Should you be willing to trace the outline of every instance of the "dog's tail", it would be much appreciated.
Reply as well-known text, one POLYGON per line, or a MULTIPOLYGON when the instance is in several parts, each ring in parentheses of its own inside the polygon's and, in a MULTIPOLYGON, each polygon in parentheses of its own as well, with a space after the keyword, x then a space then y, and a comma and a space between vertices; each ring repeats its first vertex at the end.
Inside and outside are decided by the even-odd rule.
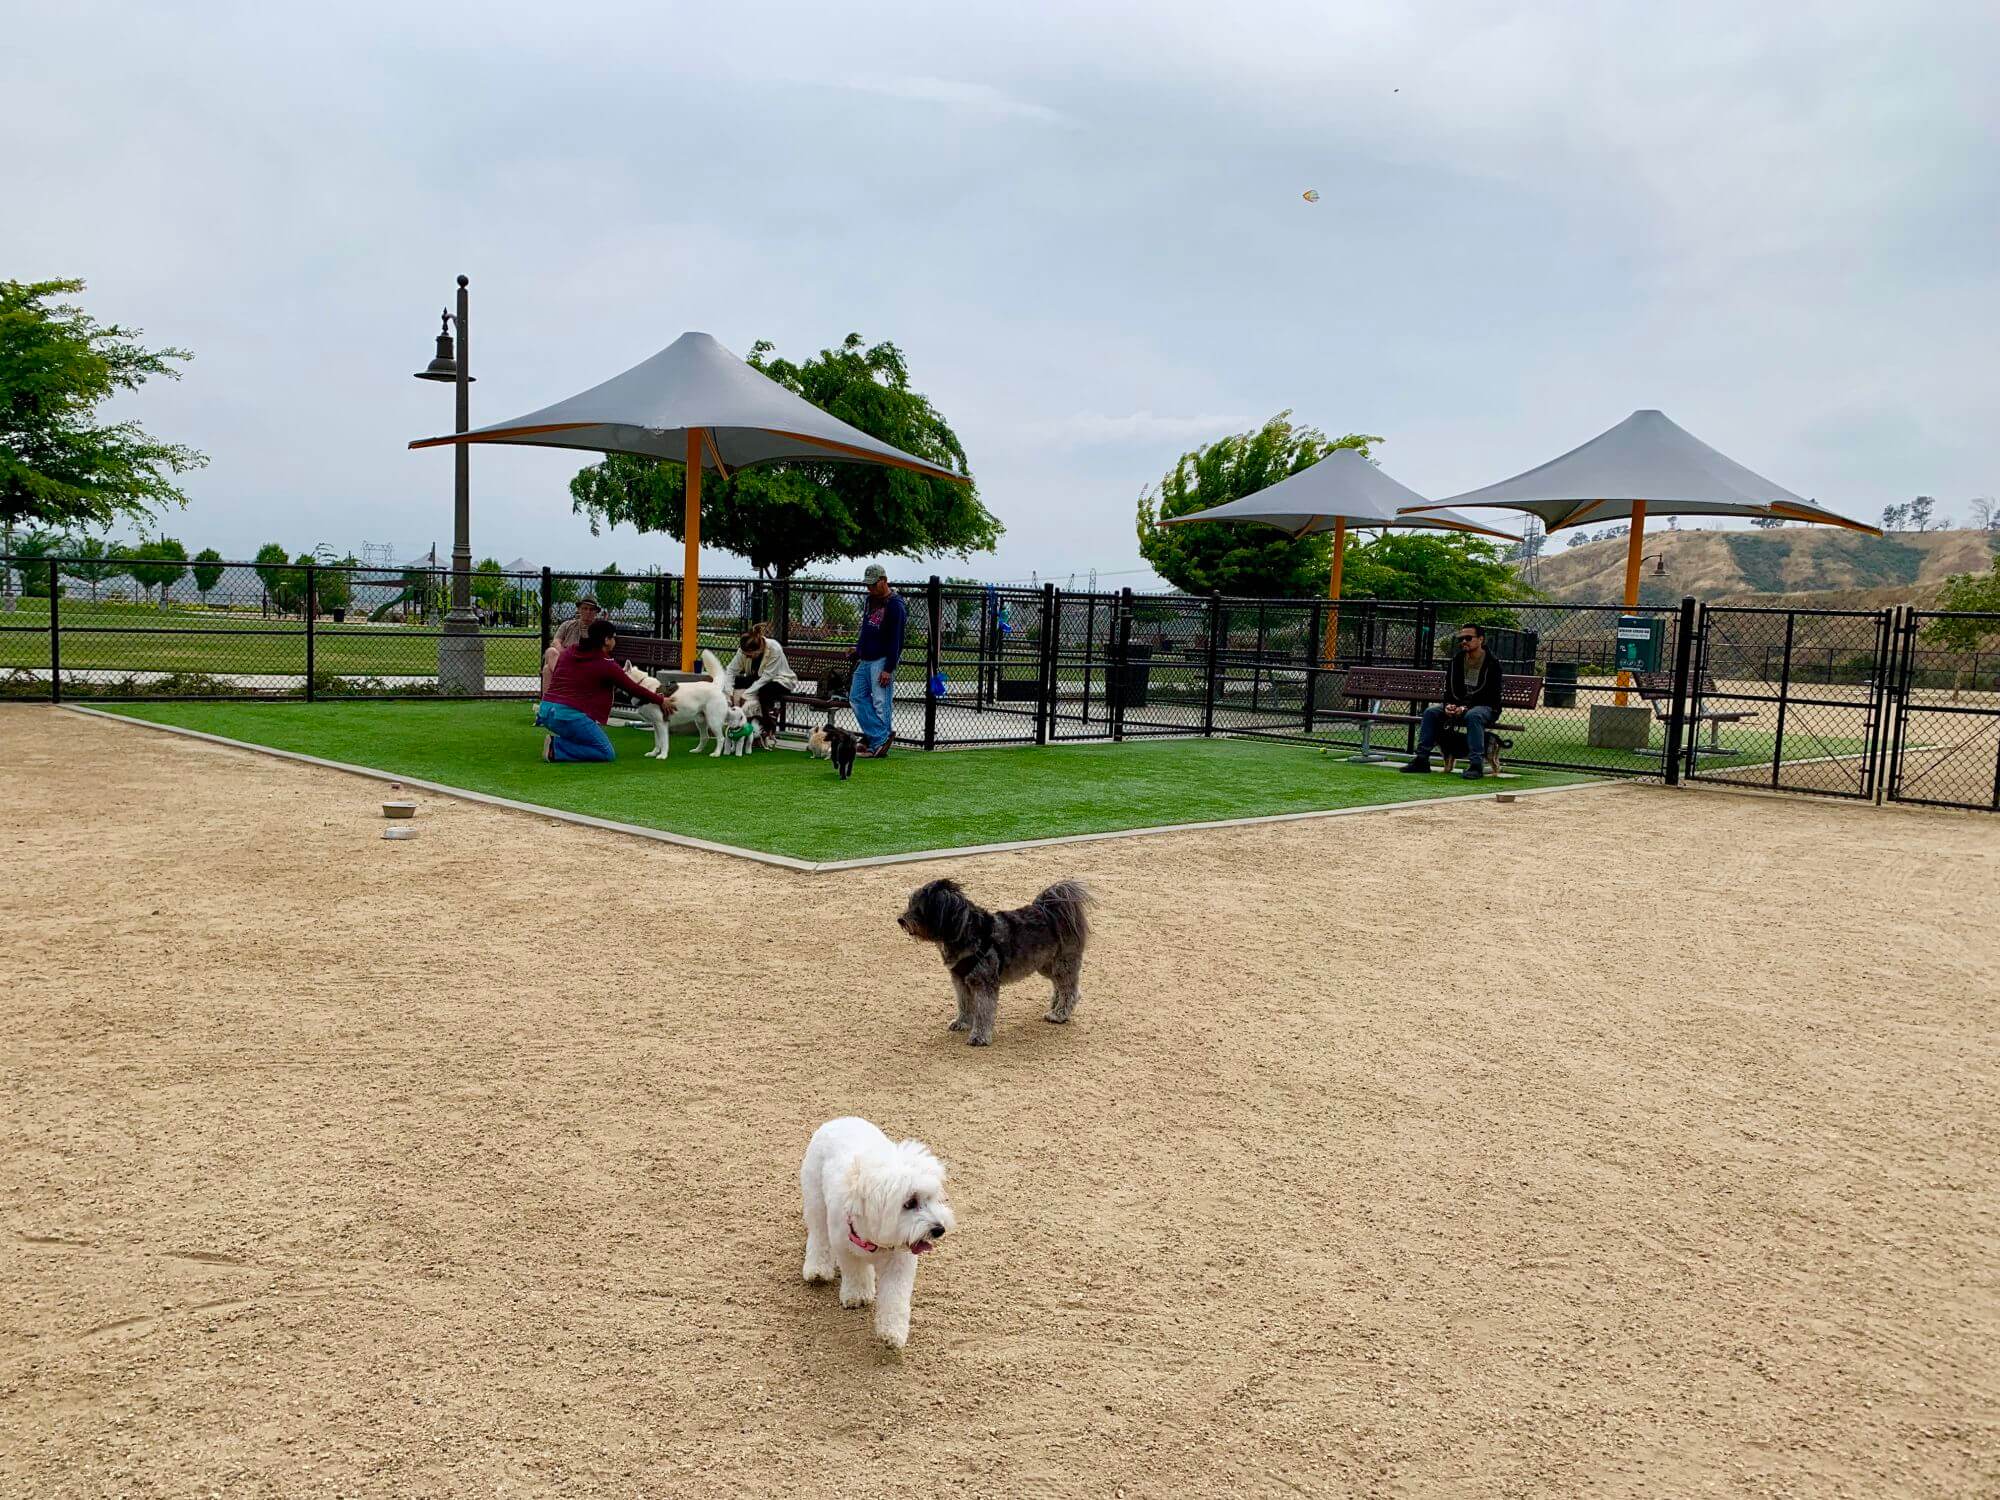
POLYGON ((1048 887, 1035 898, 1033 906, 1048 916, 1055 927, 1059 938, 1065 945, 1080 949, 1086 945, 1089 934, 1088 909, 1096 904, 1096 898, 1081 881, 1064 880, 1048 887))
POLYGON ((725 682, 725 673, 721 663, 711 650, 704 649, 700 654, 701 662, 711 681, 727 688, 732 684, 725 682))

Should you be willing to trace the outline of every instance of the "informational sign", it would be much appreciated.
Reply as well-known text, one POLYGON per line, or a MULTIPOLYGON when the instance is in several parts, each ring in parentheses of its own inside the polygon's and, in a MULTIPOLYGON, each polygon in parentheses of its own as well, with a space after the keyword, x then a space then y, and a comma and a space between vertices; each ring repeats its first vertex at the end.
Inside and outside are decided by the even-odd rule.
POLYGON ((1620 671, 1658 671, 1660 664, 1665 621, 1658 617, 1620 616, 1616 630, 1615 651, 1615 666, 1620 671))

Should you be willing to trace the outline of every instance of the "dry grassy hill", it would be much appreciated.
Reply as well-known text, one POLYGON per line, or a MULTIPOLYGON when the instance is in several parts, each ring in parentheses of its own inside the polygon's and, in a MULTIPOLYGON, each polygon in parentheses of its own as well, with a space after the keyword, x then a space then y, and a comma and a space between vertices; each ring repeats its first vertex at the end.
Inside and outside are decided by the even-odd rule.
MULTIPOLYGON (((1795 526, 1776 529, 1647 531, 1641 602, 1668 605, 1689 593, 1708 602, 1791 603, 1823 608, 1878 608, 1901 603, 1929 604, 1950 574, 1987 571, 2000 544, 2000 533, 1959 530, 1892 534, 1879 538, 1830 528, 1795 526)), ((1614 603, 1622 600, 1627 543, 1624 536, 1568 548, 1560 531, 1540 561, 1536 584, 1557 603, 1614 603)))

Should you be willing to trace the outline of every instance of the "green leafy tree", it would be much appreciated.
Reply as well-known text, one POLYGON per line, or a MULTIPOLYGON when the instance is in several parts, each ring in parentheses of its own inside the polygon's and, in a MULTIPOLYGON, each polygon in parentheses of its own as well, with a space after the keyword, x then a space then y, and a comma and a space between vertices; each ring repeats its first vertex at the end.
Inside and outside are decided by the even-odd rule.
MULTIPOLYGON (((889 554, 913 557, 946 554, 962 557, 992 549, 1005 528, 980 504, 975 486, 867 464, 798 460, 702 477, 702 542, 747 558, 759 572, 787 577, 812 564, 889 554)), ((850 334, 840 346, 797 364, 773 356, 773 345, 759 340, 748 361, 765 375, 854 427, 917 457, 958 473, 969 473, 962 444, 926 396, 911 387, 903 354, 892 342, 866 346, 859 334, 850 334)), ((593 530, 621 523, 683 539, 685 476, 683 465, 615 453, 572 478, 573 510, 588 517, 593 530)))
POLYGON ((171 588, 187 574, 187 554, 182 543, 175 539, 163 537, 144 542, 132 552, 126 570, 143 588, 156 588, 159 592, 159 608, 166 609, 171 588))
POLYGON ((1537 597, 1535 591, 1523 585, 1495 542, 1462 533, 1400 530, 1387 532, 1363 546, 1350 539, 1343 577, 1343 597, 1391 600, 1494 601, 1537 597))
MULTIPOLYGON (((1957 655, 1955 693, 1964 689, 1975 654, 2000 641, 2000 618, 1934 618, 1922 631, 1925 642, 1957 655)), ((1989 572, 1951 575, 1939 591, 1938 610, 1976 616, 2000 616, 2000 555, 1996 555, 1989 572)))
MULTIPOLYGON (((0 551, 14 551, 14 527, 27 521, 49 527, 107 524, 116 519, 186 502, 172 477, 207 462, 195 449, 155 440, 135 422, 101 423, 96 408, 118 392, 134 390, 153 377, 179 378, 173 363, 191 357, 181 349, 148 350, 138 342, 138 330, 99 323, 75 305, 59 300, 84 290, 81 280, 62 279, 38 282, 0 281, 0 551)), ((4 586, 5 608, 14 607, 10 573, 4 586)))
POLYGON ((353 569, 359 566, 359 559, 349 554, 334 565, 322 565, 313 576, 317 610, 328 613, 349 608, 353 600, 353 569))
POLYGON ((1140 553, 1159 575, 1175 587, 1195 595, 1216 592, 1237 597, 1300 597, 1324 593, 1330 566, 1330 538, 1324 534, 1293 538, 1274 528, 1256 524, 1207 523, 1163 528, 1156 523, 1249 496, 1315 463, 1337 449, 1352 448, 1366 456, 1381 437, 1352 433, 1331 442, 1316 428, 1293 424, 1286 410, 1253 432, 1225 437, 1182 456, 1156 487, 1141 495, 1136 518, 1140 553))
MULTIPOLYGON (((269 602, 281 613, 295 613, 303 607, 304 577, 302 569, 292 564, 281 544, 269 543, 260 548, 252 562, 263 583, 269 602)), ((300 554, 301 560, 310 560, 311 554, 300 554)))
POLYGON ((608 613, 615 613, 623 607, 631 595, 631 585, 621 577, 616 564, 607 564, 595 581, 594 592, 602 608, 608 613))
POLYGON ((38 528, 17 537, 15 544, 15 570, 19 573, 22 591, 29 597, 49 597, 55 582, 51 575, 56 571, 48 558, 67 554, 71 547, 69 539, 63 532, 38 528))
POLYGON ((90 586, 90 596, 93 603, 97 602, 102 583, 125 574, 125 564, 116 558, 114 550, 102 539, 95 537, 84 537, 75 542, 72 549, 74 560, 67 565, 66 570, 71 576, 90 586))
POLYGON ((469 590, 475 601, 488 610, 497 610, 505 587, 505 581, 499 561, 490 557, 476 562, 469 583, 469 590))
POLYGON ((1766 529, 1773 529, 1782 528, 1786 523, 1785 518, 1778 516, 1757 516, 1751 518, 1751 526, 1766 529))
POLYGON ((195 586, 202 603, 206 606, 208 593, 216 587, 225 572, 220 552, 212 548, 205 548, 194 556, 192 570, 195 586))

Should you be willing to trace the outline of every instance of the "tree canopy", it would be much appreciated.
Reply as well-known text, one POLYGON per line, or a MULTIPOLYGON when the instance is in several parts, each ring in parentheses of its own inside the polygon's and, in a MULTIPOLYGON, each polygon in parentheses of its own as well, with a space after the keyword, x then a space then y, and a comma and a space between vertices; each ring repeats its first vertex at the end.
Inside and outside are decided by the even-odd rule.
POLYGON ((1387 532, 1363 545, 1351 539, 1343 572, 1343 597, 1394 600, 1497 601, 1535 597, 1535 591, 1523 585, 1495 542, 1463 533, 1401 530, 1387 532))
MULTIPOLYGON (((810 565, 868 556, 965 556, 992 549, 1005 528, 980 503, 975 486, 862 463, 791 461, 702 477, 701 541, 744 557, 760 572, 787 577, 810 565)), ((768 340, 754 344, 748 362, 768 377, 863 432, 956 473, 970 473, 959 438, 925 395, 911 387, 904 355, 893 342, 866 345, 859 334, 849 334, 842 344, 797 364, 775 356, 768 340)), ((622 524, 683 539, 685 476, 683 465, 613 453, 571 479, 572 509, 588 518, 592 528, 622 524)))
POLYGON ((1183 455, 1154 489, 1149 488, 1138 500, 1137 528, 1140 553, 1161 577, 1183 592, 1251 597, 1302 597, 1325 592, 1330 565, 1330 538, 1323 534, 1293 539, 1277 529, 1252 523, 1212 523, 1162 528, 1156 522, 1219 505, 1257 492, 1316 463, 1334 450, 1352 447, 1366 456, 1381 437, 1354 433, 1330 441, 1317 428, 1293 424, 1285 410, 1253 432, 1225 437, 1183 455))
POLYGON ((28 283, 0 279, 0 518, 9 534, 23 520, 51 526, 105 525, 122 516, 141 515, 186 501, 172 477, 206 463, 206 457, 192 448, 155 439, 135 421, 100 423, 96 408, 118 392, 135 390, 152 378, 178 379, 176 364, 192 356, 180 348, 147 349, 139 341, 139 330, 101 323, 65 299, 85 290, 82 280, 62 279, 28 283))

